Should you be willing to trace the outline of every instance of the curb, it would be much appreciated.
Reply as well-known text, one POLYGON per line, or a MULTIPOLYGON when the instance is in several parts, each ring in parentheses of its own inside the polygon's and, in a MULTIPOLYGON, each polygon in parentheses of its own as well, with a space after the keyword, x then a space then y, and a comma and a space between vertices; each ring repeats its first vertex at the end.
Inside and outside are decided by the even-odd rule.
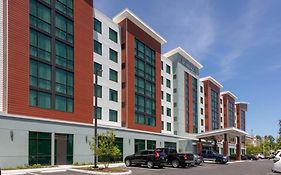
POLYGON ((124 172, 112 173, 101 172, 93 171, 80 170, 76 169, 70 169, 67 171, 74 172, 78 172, 88 174, 103 175, 131 175, 132 173, 131 169, 130 171, 129 169, 128 172, 124 172))

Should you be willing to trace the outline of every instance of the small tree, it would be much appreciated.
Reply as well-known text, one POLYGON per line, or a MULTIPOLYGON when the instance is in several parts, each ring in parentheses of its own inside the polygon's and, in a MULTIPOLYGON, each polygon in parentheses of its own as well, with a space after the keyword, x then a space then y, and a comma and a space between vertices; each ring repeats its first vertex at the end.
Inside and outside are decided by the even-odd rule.
POLYGON ((97 147, 96 147, 95 142, 95 137, 93 137, 91 143, 90 141, 91 146, 91 150, 99 157, 101 157, 105 159, 104 164, 105 168, 108 168, 110 161, 113 158, 115 158, 121 155, 121 153, 118 147, 115 142, 115 133, 112 131, 108 131, 104 133, 98 134, 98 143, 97 147), (95 147, 96 149, 95 151, 95 147))

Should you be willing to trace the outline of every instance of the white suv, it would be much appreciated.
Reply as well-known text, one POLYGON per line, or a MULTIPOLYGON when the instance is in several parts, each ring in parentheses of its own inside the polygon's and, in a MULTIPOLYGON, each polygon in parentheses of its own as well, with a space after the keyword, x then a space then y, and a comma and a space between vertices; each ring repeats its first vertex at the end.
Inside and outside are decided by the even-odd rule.
POLYGON ((276 155, 273 161, 273 163, 274 163, 272 168, 272 172, 276 172, 281 173, 281 150, 278 150, 276 155))

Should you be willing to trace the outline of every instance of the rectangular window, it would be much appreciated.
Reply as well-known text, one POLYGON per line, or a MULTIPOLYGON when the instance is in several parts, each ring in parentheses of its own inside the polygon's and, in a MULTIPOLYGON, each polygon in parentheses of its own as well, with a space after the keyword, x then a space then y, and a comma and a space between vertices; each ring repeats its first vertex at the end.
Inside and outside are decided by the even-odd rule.
POLYGON ((109 51, 109 56, 110 60, 114 61, 114 62, 118 63, 118 53, 114 50, 110 48, 109 51))
POLYGON ((29 98, 29 102, 30 106, 38 107, 48 109, 52 108, 51 107, 51 95, 52 94, 43 92, 32 90, 30 90, 29 98))
POLYGON ((97 107, 95 108, 94 106, 95 111, 94 109, 94 116, 98 117, 96 118, 100 120, 102 119, 102 108, 101 107, 97 107))
POLYGON ((109 79, 115 82, 118 82, 118 72, 112 69, 109 69, 109 79))
POLYGON ((135 98, 135 111, 139 112, 144 113, 145 105, 144 97, 140 95, 136 95, 135 98))
POLYGON ((30 60, 30 72, 29 83, 30 87, 37 89, 51 90, 51 66, 49 65, 38 62, 39 61, 30 60))
POLYGON ((73 17, 73 0, 56 0, 55 6, 57 10, 58 10, 66 15, 67 15, 71 17, 73 17))
POLYGON ((145 92, 145 82, 144 84, 145 80, 142 78, 138 78, 140 77, 135 76, 135 89, 136 93, 144 94, 145 92))
POLYGON ((171 102, 171 95, 167 93, 166 96, 166 98, 167 102, 171 102))
POLYGON ((161 129, 164 130, 164 123, 165 122, 161 121, 161 129))
POLYGON ((171 81, 168 79, 166 79, 166 87, 171 88, 171 81))
POLYGON ((154 140, 147 140, 147 149, 154 150, 156 147, 156 141, 154 140))
POLYGON ((161 69, 162 71, 164 66, 162 65, 164 65, 162 60, 161 63, 161 69))
POLYGON ((101 21, 97 20, 99 19, 94 18, 94 31, 98 32, 98 33, 102 34, 102 25, 101 21))
POLYGON ((171 109, 169 108, 167 108, 167 116, 171 117, 171 109))
POLYGON ((202 105, 203 103, 203 97, 200 97, 200 101, 202 105))
POLYGON ((169 75, 171 71, 170 70, 170 66, 168 65, 166 65, 166 71, 169 75))
POLYGON ((165 107, 161 106, 161 113, 163 116, 164 112, 164 108, 165 107))
POLYGON ((56 95, 55 100, 55 109, 58 110, 68 112, 73 112, 73 99, 71 98, 66 97, 62 96, 60 96, 56 95))
POLYGON ((70 46, 58 41, 56 41, 56 63, 57 65, 65 67, 69 69, 73 70, 74 64, 74 60, 73 47, 70 46))
POLYGON ((161 91, 161 98, 163 101, 164 97, 164 93, 165 92, 161 91))
POLYGON ((51 38, 46 35, 43 34, 32 29, 30 29, 30 49, 29 51, 31 56, 33 56, 49 62, 50 62, 51 58, 51 38))
POLYGON ((68 96, 73 96, 73 92, 74 86, 73 88, 74 82, 74 76, 72 72, 70 72, 60 69, 56 69, 56 92, 61 94, 70 95, 68 96))
POLYGON ((74 35, 73 31, 74 29, 73 25, 73 21, 72 21, 61 15, 57 14, 56 15, 56 24, 55 22, 56 26, 56 36, 59 38, 69 42, 69 43, 73 43, 73 33, 74 35))
POLYGON ((200 86, 200 92, 203 93, 203 86, 200 86))
POLYGON ((201 119, 201 126, 204 126, 204 121, 205 120, 201 119))
POLYGON ((145 150, 145 140, 136 139, 134 140, 135 146, 135 153, 139 152, 141 150, 145 150))
POLYGON ((42 165, 51 165, 51 133, 35 132, 29 132, 28 153, 28 161, 29 165, 39 164, 42 165))
POLYGON ((117 32, 110 28, 109 29, 109 39, 115 42, 116 44, 118 41, 118 37, 117 32))
POLYGON ((167 122, 167 131, 171 131, 171 123, 167 122))
POLYGON ((99 42, 95 40, 94 41, 94 52, 100 55, 102 55, 102 44, 99 42))
POLYGON ((164 76, 161 76, 161 82, 162 86, 164 82, 163 77, 164 76))
POLYGON ((96 96, 100 98, 102 98, 102 86, 98 85, 94 85, 94 96, 96 96))
POLYGON ((203 115, 203 108, 201 108, 201 115, 203 115))
POLYGON ((47 7, 39 2, 35 0, 30 0, 30 9, 29 13, 30 21, 30 25, 38 28, 45 31, 46 32, 50 33, 51 29, 51 9, 47 7))
POLYGON ((110 101, 114 101, 117 102, 118 100, 118 92, 112 89, 109 89, 109 99, 110 101))
MULTIPOLYGON (((94 62, 94 70, 93 71, 95 75, 96 71, 102 70, 102 65, 96 62, 94 62)), ((100 71, 98 74, 98 76, 102 76, 102 72, 100 71)))
POLYGON ((110 108, 109 113, 109 121, 116 122, 118 121, 118 112, 114 110, 111 110, 110 108))

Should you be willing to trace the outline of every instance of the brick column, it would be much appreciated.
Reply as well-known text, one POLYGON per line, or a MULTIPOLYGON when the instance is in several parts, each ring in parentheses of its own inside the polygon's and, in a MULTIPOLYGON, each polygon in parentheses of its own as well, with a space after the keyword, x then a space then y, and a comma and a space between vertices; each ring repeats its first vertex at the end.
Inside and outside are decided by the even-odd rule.
POLYGON ((199 141, 197 143, 197 154, 201 154, 202 150, 202 143, 200 138, 199 141))
POLYGON ((241 141, 240 136, 237 136, 236 152, 236 160, 241 160, 241 141))
POLYGON ((228 156, 228 138, 227 134, 224 134, 223 148, 223 154, 224 156, 228 156))

